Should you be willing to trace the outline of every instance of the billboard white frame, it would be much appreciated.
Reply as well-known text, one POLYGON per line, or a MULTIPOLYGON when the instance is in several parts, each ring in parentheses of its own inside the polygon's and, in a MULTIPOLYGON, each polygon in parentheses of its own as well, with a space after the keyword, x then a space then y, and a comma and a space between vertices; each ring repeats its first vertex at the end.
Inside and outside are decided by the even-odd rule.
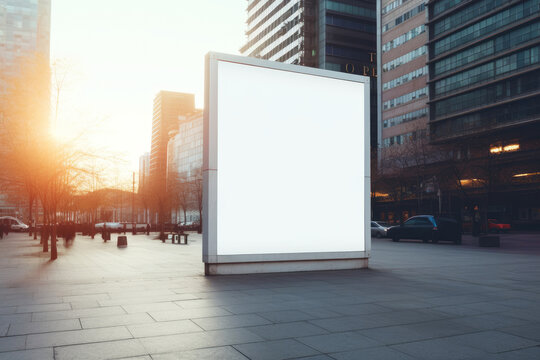
MULTIPOLYGON (((204 142, 203 175, 203 259, 206 275, 269 272, 343 269, 367 267, 371 248, 370 213, 370 96, 369 77, 256 59, 218 53, 210 53, 206 55, 205 74, 204 142), (218 73, 219 62, 224 62, 321 77, 362 83, 364 87, 364 113, 363 126, 363 138, 357 140, 363 142, 363 157, 364 167, 363 171, 364 177, 364 221, 359 220, 358 226, 364 226, 364 251, 285 252, 263 253, 219 254, 218 241, 218 172, 218 73)), ((278 237, 279 228, 274 231, 278 237)), ((250 234, 255 239, 258 234, 250 234)))

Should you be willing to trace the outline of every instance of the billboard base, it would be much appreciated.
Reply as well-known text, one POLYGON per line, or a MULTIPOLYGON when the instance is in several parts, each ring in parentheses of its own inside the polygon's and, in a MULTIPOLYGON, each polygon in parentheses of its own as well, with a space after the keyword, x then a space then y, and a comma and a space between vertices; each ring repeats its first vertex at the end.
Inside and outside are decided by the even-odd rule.
POLYGON ((205 275, 229 275, 242 274, 265 273, 290 272, 311 271, 340 270, 360 269, 368 267, 368 258, 360 258, 356 259, 313 260, 291 261, 255 262, 231 263, 205 263, 205 275))

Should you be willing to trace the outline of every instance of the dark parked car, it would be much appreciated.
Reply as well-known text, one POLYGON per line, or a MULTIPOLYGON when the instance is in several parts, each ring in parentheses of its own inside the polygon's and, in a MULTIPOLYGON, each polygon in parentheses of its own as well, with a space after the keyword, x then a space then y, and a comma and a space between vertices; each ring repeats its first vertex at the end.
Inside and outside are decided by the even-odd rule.
POLYGON ((390 227, 387 232, 387 236, 391 238, 395 243, 401 239, 419 239, 426 243, 430 241, 436 243, 439 241, 450 241, 456 244, 461 244, 461 230, 456 220, 448 218, 436 218, 431 215, 418 215, 410 218, 401 225, 390 227))

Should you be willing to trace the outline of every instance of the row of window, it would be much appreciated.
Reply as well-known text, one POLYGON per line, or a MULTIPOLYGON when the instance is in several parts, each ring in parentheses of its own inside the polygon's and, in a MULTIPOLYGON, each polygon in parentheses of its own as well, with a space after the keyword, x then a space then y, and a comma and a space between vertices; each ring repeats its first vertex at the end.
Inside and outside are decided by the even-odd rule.
POLYGON ((435 103, 434 110, 434 116, 439 117, 463 111, 477 107, 500 101, 519 95, 535 91, 540 89, 540 83, 538 80, 540 77, 540 70, 535 72, 524 74, 517 77, 483 87, 464 94, 461 94, 435 103))
POLYGON ((381 13, 382 11, 382 15, 384 15, 394 9, 397 8, 406 2, 408 0, 394 0, 382 8, 381 13))
POLYGON ((371 33, 376 33, 376 26, 372 23, 360 22, 357 20, 331 14, 326 14, 326 21, 327 25, 337 26, 342 28, 359 31, 371 33))
POLYGON ((463 133, 470 132, 476 129, 488 129, 505 124, 509 124, 537 117, 540 112, 540 97, 530 99, 526 99, 501 106, 492 108, 487 110, 455 118, 448 121, 438 122, 431 125, 430 131, 432 138, 439 139, 462 134, 463 133))
POLYGON ((426 66, 421 68, 420 68, 413 71, 404 75, 394 79, 385 83, 383 83, 383 90, 387 90, 398 86, 406 83, 414 79, 428 74, 428 67, 426 66))
POLYGON ((250 54, 251 56, 255 55, 260 54, 269 46, 273 43, 277 41, 285 35, 295 26, 299 24, 300 20, 298 16, 285 24, 284 23, 283 31, 278 31, 268 38, 253 50, 250 54))
MULTIPOLYGON (((285 22, 285 20, 292 16, 299 8, 299 4, 295 4, 281 15, 277 19, 267 26, 254 37, 244 46, 242 50, 245 51, 255 44, 268 34, 273 31, 278 27, 285 22)), ((258 51, 256 50, 251 53, 255 53, 258 51)))
POLYGON ((470 69, 436 82, 434 87, 436 96, 440 96, 459 89, 478 83, 496 79, 496 78, 540 62, 539 58, 540 46, 526 49, 470 69))
POLYGON ((453 28, 455 28, 469 21, 470 20, 488 12, 508 2, 507 0, 480 0, 475 2, 472 2, 470 6, 467 6, 460 10, 434 23, 434 36, 438 35, 453 28))
POLYGON ((383 72, 389 71, 409 62, 425 54, 426 54, 427 48, 426 46, 422 46, 402 56, 395 59, 384 64, 383 65, 383 72))
POLYGON ((331 44, 326 44, 326 55, 329 56, 343 57, 345 58, 361 60, 369 57, 369 53, 364 50, 354 48, 339 46, 331 44))
POLYGON ((540 21, 529 24, 517 29, 499 36, 493 39, 484 42, 451 56, 438 61, 434 65, 434 75, 437 76, 456 68, 463 67, 487 56, 504 51, 512 47, 516 47, 520 44, 528 41, 537 38, 540 33, 540 21))
POLYGON ((416 131, 411 132, 394 136, 393 136, 383 139, 382 143, 382 147, 389 147, 395 145, 401 145, 406 143, 409 141, 414 141, 418 139, 418 138, 422 138, 426 137, 426 131, 427 130, 423 129, 422 130, 416 131))
POLYGON ((434 46, 434 54, 437 56, 456 47, 460 46, 477 39, 498 29, 504 26, 520 20, 536 13, 540 12, 540 2, 537 0, 527 0, 525 1, 472 25, 452 34, 447 37, 436 42, 434 46))
POLYGON ((428 112, 428 108, 424 106, 424 108, 398 116, 391 118, 388 119, 383 121, 383 127, 386 128, 398 125, 402 123, 409 122, 426 116, 428 112))
POLYGON ((428 87, 425 87, 414 91, 395 98, 389 100, 383 103, 383 109, 389 109, 400 105, 422 97, 427 96, 428 92, 428 87))
POLYGON ((411 30, 406 33, 401 35, 394 39, 388 42, 382 46, 382 52, 386 52, 403 44, 421 34, 425 32, 425 25, 423 24, 411 30))
POLYGON ((433 15, 435 16, 467 0, 443 0, 435 2, 433 9, 433 15))
POLYGON ((299 31, 294 31, 289 37, 285 39, 270 51, 269 52, 262 55, 264 59, 269 59, 273 56, 275 55, 283 49, 288 46, 295 41, 300 37, 299 31))
POLYGON ((359 16, 371 18, 376 19, 376 11, 373 9, 369 9, 357 6, 342 3, 333 1, 327 1, 326 6, 327 10, 329 10, 359 16))
POLYGON ((382 28, 383 33, 391 29, 405 21, 424 11, 425 9, 425 5, 423 2, 422 4, 410 10, 399 16, 383 26, 383 30, 382 28))

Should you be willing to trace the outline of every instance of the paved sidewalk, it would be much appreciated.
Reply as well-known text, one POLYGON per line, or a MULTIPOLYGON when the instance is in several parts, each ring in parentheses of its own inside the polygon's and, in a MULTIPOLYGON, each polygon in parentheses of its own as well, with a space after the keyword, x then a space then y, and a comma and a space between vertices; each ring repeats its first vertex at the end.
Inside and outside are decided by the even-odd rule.
POLYGON ((61 244, 58 261, 48 263, 48 254, 42 254, 38 243, 24 234, 11 234, 0 242, 0 359, 66 360, 71 359, 318 359, 540 359, 540 237, 536 235, 519 239, 525 247, 515 246, 514 235, 504 235, 501 249, 477 248, 471 238, 466 238, 463 246, 409 242, 393 243, 386 239, 374 240, 369 270, 214 277, 203 277, 200 235, 191 234, 189 246, 160 242, 143 235, 129 236, 129 247, 118 250, 114 240, 104 244, 100 238, 77 237, 73 246, 65 250, 61 244))

